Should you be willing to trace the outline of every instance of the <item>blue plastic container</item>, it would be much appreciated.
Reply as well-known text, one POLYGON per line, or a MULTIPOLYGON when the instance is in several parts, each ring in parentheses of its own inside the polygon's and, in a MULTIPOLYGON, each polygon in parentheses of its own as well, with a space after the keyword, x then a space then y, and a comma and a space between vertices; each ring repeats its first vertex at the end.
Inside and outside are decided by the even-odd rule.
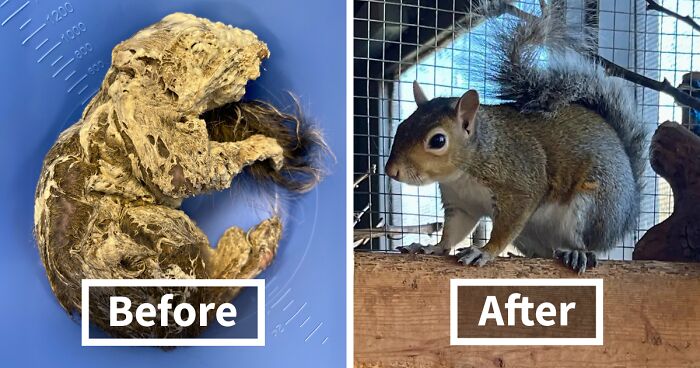
MULTIPOLYGON (((3 318, 0 341, 0 365, 7 367, 21 366, 164 367, 236 366, 241 367, 337 367, 345 365, 346 330, 345 171, 345 1, 318 0, 290 2, 281 0, 233 1, 86 1, 0 0, 0 74, 1 158, 0 195, 3 199, 0 221, 1 248, 0 259, 0 314, 3 318), (298 95, 306 112, 320 124, 338 161, 330 165, 331 174, 319 187, 289 207, 284 237, 274 264, 259 277, 267 279, 266 347, 185 347, 166 352, 156 348, 112 347, 81 347, 79 322, 71 320, 59 306, 49 287, 32 235, 34 191, 44 156, 62 130, 77 121, 86 103, 98 88, 109 65, 112 46, 141 29, 178 10, 251 30, 270 46, 271 58, 263 63, 262 77, 250 83, 245 98, 259 98, 275 103, 284 103, 286 90, 298 95)), ((235 191, 228 191, 187 200, 183 207, 214 242, 231 225, 250 227, 266 214, 254 214, 235 191)), ((211 328, 204 336, 216 336, 222 332, 211 328)), ((250 295, 239 296, 244 309, 250 295)))

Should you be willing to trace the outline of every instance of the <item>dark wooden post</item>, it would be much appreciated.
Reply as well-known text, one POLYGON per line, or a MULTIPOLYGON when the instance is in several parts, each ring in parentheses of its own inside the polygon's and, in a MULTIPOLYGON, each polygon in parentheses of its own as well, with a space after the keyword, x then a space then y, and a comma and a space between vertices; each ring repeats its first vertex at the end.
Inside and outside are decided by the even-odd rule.
POLYGON ((700 138, 684 127, 674 122, 666 122, 659 126, 652 139, 650 154, 651 167, 661 176, 669 182, 674 195, 674 210, 670 217, 650 229, 636 245, 632 259, 639 260, 691 261, 700 261, 700 138))

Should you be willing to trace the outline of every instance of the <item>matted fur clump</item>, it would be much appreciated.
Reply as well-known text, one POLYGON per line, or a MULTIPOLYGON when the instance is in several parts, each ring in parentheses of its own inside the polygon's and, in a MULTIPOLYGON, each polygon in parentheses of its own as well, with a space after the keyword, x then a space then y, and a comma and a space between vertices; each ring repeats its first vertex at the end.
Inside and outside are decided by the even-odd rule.
POLYGON ((220 142, 244 140, 256 134, 261 134, 275 139, 284 150, 285 166, 280 170, 274 170, 270 165, 260 164, 253 164, 246 169, 254 178, 260 181, 270 180, 294 192, 303 193, 313 188, 319 181, 323 174, 323 169, 320 165, 322 155, 328 151, 321 134, 315 127, 306 121, 297 102, 296 107, 297 114, 286 113, 263 101, 232 103, 217 109, 206 112, 202 117, 208 122, 207 127, 211 139, 220 142))
MULTIPOLYGON (((325 146, 319 132, 299 115, 285 113, 268 104, 260 102, 238 102, 244 94, 247 81, 259 77, 260 62, 269 56, 268 47, 251 32, 182 13, 174 13, 114 47, 111 65, 99 91, 86 108, 80 120, 62 133, 46 156, 37 188, 35 202, 35 235, 51 288, 67 312, 81 311, 81 279, 224 278, 253 278, 270 264, 276 252, 282 229, 279 216, 273 216, 246 232, 236 226, 228 229, 213 250, 205 235, 179 207, 184 198, 229 187, 233 178, 248 166, 261 184, 272 181, 296 192, 306 192, 319 182, 321 154, 325 146)), ((91 320, 115 337, 193 337, 201 332, 197 324, 185 329, 174 327, 143 328, 136 324, 118 328, 109 326, 108 299, 118 291, 100 287, 91 293, 90 314, 91 320)), ((174 303, 221 303, 230 301, 239 290, 225 288, 209 289, 173 288, 174 303)), ((129 296, 134 307, 145 302, 155 303, 165 291, 152 288, 129 288, 118 290, 121 295, 129 296)))

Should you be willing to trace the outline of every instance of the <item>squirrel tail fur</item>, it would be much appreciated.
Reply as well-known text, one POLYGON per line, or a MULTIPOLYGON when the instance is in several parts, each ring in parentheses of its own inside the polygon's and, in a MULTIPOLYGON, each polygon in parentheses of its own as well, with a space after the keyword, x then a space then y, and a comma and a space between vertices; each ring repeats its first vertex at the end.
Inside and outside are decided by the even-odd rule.
MULTIPOLYGON (((541 16, 532 16, 513 22, 505 21, 506 26, 499 26, 491 48, 497 55, 498 61, 492 66, 488 76, 495 85, 497 97, 510 102, 522 112, 531 113, 556 114, 559 108, 572 104, 580 104, 598 113, 616 132, 630 161, 638 192, 642 191, 642 178, 646 165, 645 159, 647 135, 643 122, 636 114, 634 100, 623 80, 606 74, 604 68, 587 55, 596 51, 595 44, 587 31, 571 31, 566 23, 566 8, 552 1, 543 11, 541 16)), ((486 19, 504 14, 509 1, 496 0, 482 2, 479 14, 486 19)))
POLYGON ((261 101, 245 101, 232 103, 205 113, 203 117, 207 123, 210 138, 216 141, 240 141, 258 133, 273 138, 284 148, 284 163, 281 170, 275 171, 271 166, 264 162, 255 163, 246 169, 256 182, 263 184, 272 182, 281 186, 294 193, 303 193, 312 189, 322 178, 324 174, 323 161, 323 154, 329 151, 321 133, 311 121, 307 120, 301 112, 298 102, 295 98, 296 113, 287 113, 280 110, 269 103, 261 101))

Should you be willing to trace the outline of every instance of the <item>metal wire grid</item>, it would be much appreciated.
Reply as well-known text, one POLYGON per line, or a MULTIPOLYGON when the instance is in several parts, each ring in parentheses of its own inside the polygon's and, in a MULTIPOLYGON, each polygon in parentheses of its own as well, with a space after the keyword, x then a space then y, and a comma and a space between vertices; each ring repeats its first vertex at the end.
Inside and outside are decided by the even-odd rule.
MULTIPOLYGON (((390 180, 383 171, 396 127, 415 108, 409 84, 417 79, 429 95, 456 96, 469 88, 479 89, 478 78, 472 78, 473 67, 462 65, 474 56, 488 52, 464 41, 479 30, 467 31, 452 26, 469 15, 468 0, 356 0, 354 6, 354 169, 358 184, 354 191, 356 229, 368 229, 371 240, 358 241, 358 250, 386 251, 418 241, 424 244, 437 243, 440 234, 419 234, 414 227, 444 221, 437 186, 410 187, 390 180), (382 226, 389 226, 394 235, 387 236, 382 226)), ((599 36, 599 53, 618 64, 655 79, 667 78, 672 84, 679 85, 683 74, 699 64, 700 58, 691 52, 698 36, 674 19, 645 11, 644 1, 636 0, 601 1, 592 5, 584 0, 568 0, 568 22, 584 24, 596 22, 599 36)), ((647 185, 643 194, 642 211, 635 231, 607 255, 612 259, 630 259, 634 244, 652 226, 671 214, 673 202, 668 184, 649 169, 645 176, 647 185)), ((651 129, 664 120, 680 120, 681 111, 671 99, 654 92, 630 85, 636 95, 641 118, 651 129)), ((663 1, 663 5, 682 14, 698 15, 692 0, 663 1)), ((483 244, 489 237, 490 222, 482 220, 482 224, 465 244, 483 244)), ((518 7, 531 11, 539 4, 538 0, 517 2, 518 7)))

